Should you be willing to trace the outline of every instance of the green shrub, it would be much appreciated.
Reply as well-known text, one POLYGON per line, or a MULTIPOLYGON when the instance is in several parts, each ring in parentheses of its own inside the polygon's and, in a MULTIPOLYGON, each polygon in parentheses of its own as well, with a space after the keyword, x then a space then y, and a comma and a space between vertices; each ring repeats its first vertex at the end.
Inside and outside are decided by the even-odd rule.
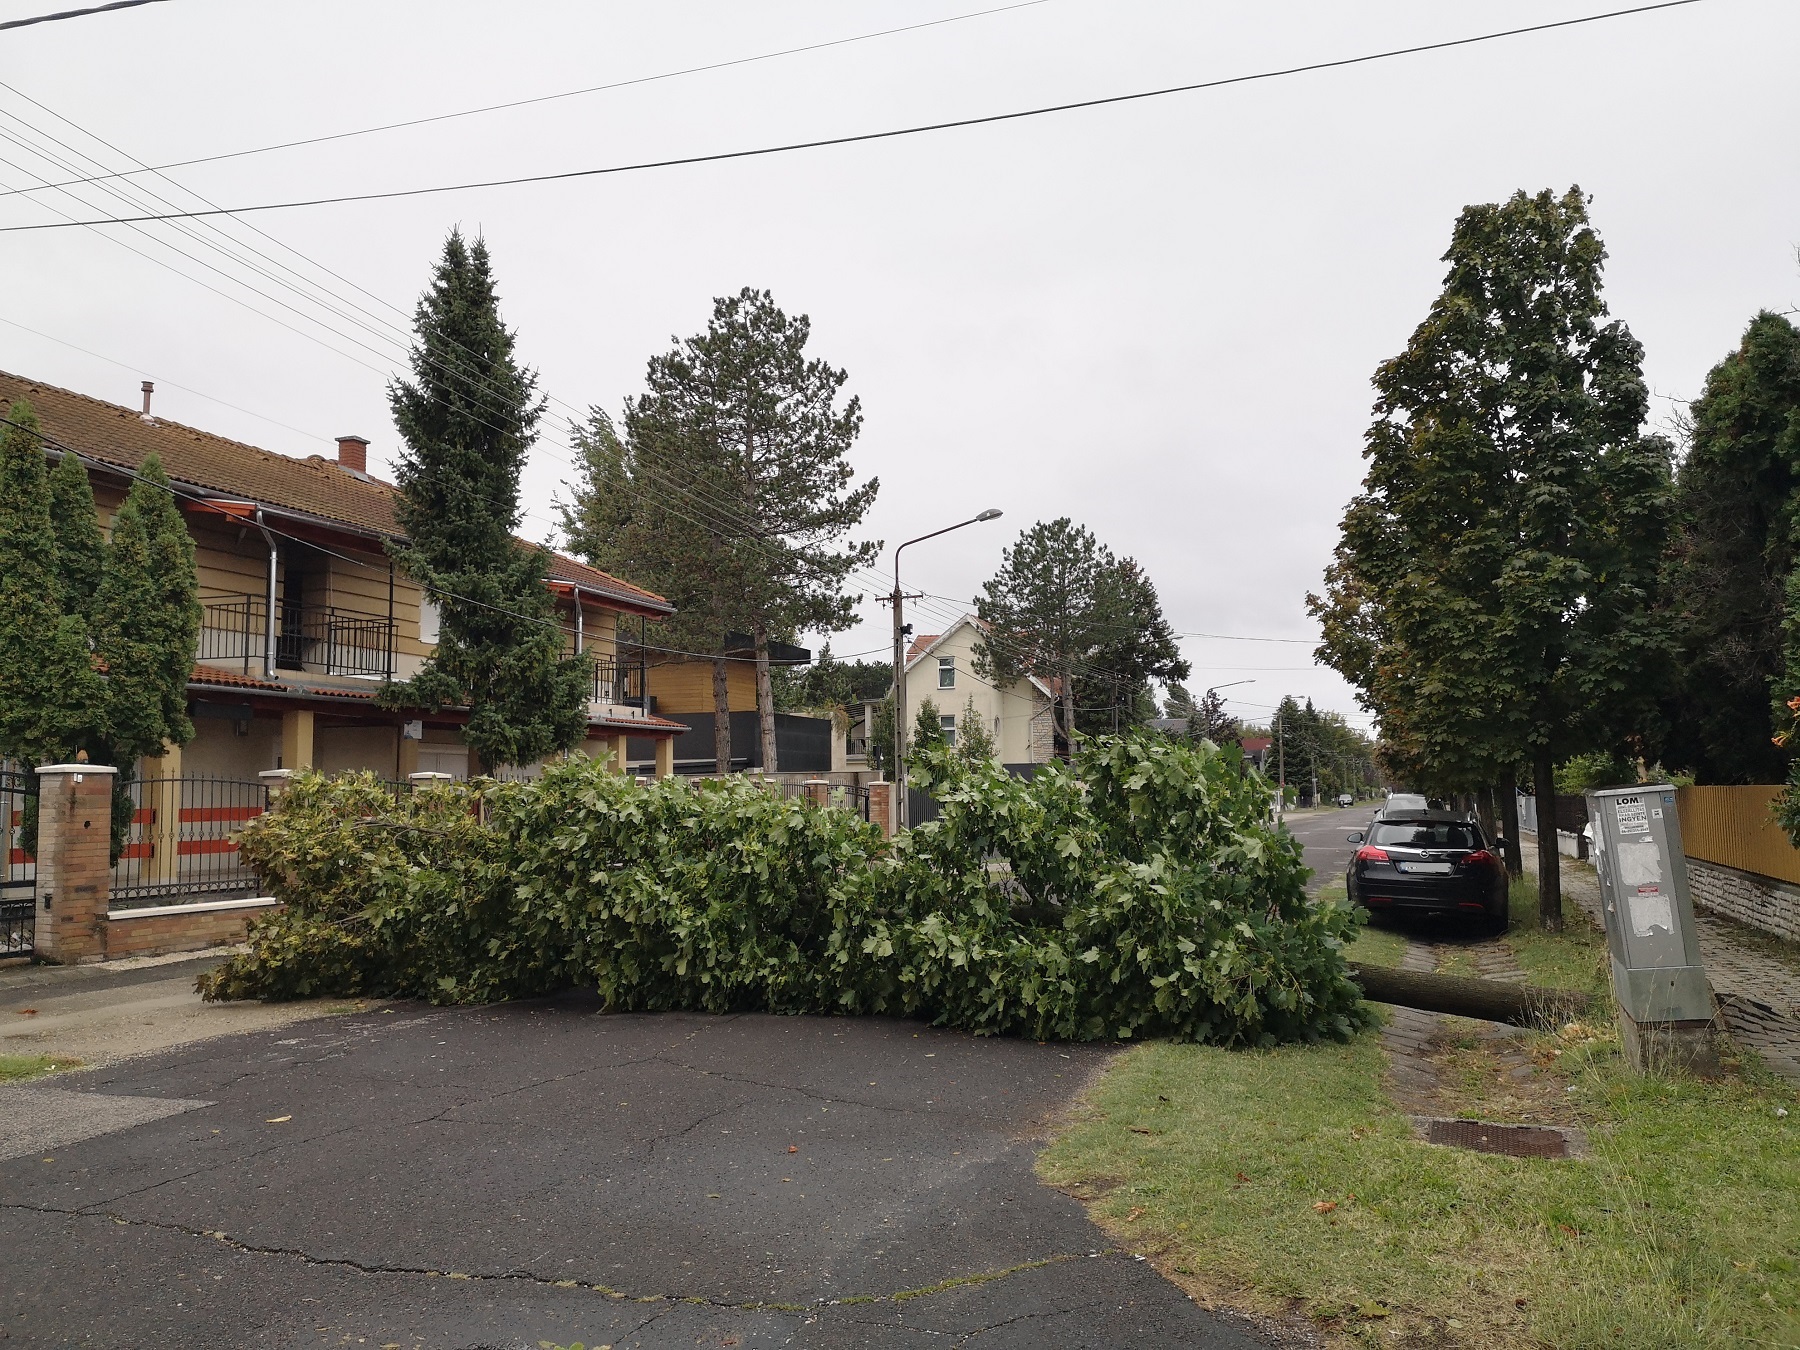
POLYGON ((1348 1035, 1366 1016, 1341 954, 1355 921, 1342 904, 1307 902, 1299 843, 1266 827, 1267 787, 1243 774, 1237 753, 1135 736, 1093 741, 1071 767, 1047 766, 1030 783, 936 745, 919 749, 912 778, 940 802, 940 817, 889 842, 851 813, 773 796, 747 780, 633 782, 581 757, 554 764, 533 784, 464 783, 394 798, 371 777, 303 777, 243 834, 242 849, 288 908, 254 930, 249 951, 201 980, 207 998, 400 995, 471 1004, 585 985, 617 1010, 743 1010, 912 1016, 984 1033, 1084 1039, 1156 1035, 1233 1044, 1348 1035))

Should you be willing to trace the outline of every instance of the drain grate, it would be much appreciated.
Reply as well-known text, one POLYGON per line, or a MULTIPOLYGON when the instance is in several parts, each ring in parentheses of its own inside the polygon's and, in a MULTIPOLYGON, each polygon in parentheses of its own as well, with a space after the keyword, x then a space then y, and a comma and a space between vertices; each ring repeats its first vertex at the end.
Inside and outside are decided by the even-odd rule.
POLYGON ((1426 1141, 1432 1144, 1516 1157, 1559 1159, 1575 1155, 1568 1134, 1559 1128, 1530 1125, 1509 1125, 1462 1119, 1428 1119, 1421 1121, 1426 1141))

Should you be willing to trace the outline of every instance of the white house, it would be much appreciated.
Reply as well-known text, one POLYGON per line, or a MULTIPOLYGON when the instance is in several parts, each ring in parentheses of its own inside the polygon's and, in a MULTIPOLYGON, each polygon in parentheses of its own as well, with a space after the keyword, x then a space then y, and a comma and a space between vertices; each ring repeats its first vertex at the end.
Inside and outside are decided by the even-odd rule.
POLYGON ((1053 759, 1054 731, 1052 691, 1042 682, 1031 676, 1009 681, 993 681, 976 673, 974 656, 981 637, 980 619, 966 614, 942 634, 915 636, 906 660, 906 703, 909 728, 926 698, 938 708, 946 737, 953 742, 961 735, 970 716, 979 717, 997 747, 997 759, 1005 765, 1044 764, 1053 759))

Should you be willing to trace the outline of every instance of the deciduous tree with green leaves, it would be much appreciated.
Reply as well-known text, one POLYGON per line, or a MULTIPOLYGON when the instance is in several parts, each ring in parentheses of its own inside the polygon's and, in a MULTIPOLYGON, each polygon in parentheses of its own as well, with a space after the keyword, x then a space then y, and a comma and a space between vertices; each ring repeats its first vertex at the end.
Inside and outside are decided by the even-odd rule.
MULTIPOLYGON (((1443 290, 1404 351, 1376 371, 1376 418, 1366 437, 1367 477, 1348 510, 1324 597, 1308 597, 1325 630, 1318 656, 1358 685, 1363 704, 1379 715, 1385 739, 1435 787, 1471 791, 1528 762, 1541 802, 1553 798, 1555 764, 1572 754, 1616 744, 1644 727, 1671 651, 1666 619, 1655 607, 1657 571, 1671 523, 1671 446, 1641 431, 1647 410, 1641 347, 1622 322, 1608 319, 1600 284, 1605 250, 1589 219, 1587 198, 1575 188, 1465 208, 1453 232, 1443 290)), ((1546 929, 1561 925, 1561 895, 1554 835, 1539 835, 1540 915, 1546 929)))
POLYGON ((518 363, 515 334, 502 323, 487 246, 452 231, 416 312, 411 379, 390 385, 390 406, 404 445, 396 470, 398 522, 406 539, 391 546, 392 555, 438 604, 441 616, 438 650, 416 676, 382 691, 385 706, 435 709, 452 705, 470 708, 466 739, 485 769, 532 763, 579 744, 585 734, 587 676, 582 660, 563 656, 564 639, 546 583, 547 554, 518 542, 520 476, 544 409, 534 372, 518 363))

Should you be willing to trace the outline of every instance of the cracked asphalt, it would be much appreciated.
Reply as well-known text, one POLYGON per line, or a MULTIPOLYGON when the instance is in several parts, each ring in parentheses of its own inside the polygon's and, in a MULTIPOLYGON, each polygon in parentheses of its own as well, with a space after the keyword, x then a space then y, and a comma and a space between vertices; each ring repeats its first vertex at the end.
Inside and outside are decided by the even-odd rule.
POLYGON ((1243 1323, 1202 1310, 1130 1252, 1113 1249, 1074 1201, 1036 1182, 1032 1159, 1051 1123, 1113 1049, 979 1039, 911 1023, 866 1019, 604 1015, 587 996, 451 1011, 408 1004, 219 1039, 0 1092, 0 1117, 29 1105, 28 1153, 0 1162, 1 1338, 11 1344, 214 1347, 462 1347, 917 1346, 1199 1347, 1240 1350, 1272 1343, 1243 1323))

